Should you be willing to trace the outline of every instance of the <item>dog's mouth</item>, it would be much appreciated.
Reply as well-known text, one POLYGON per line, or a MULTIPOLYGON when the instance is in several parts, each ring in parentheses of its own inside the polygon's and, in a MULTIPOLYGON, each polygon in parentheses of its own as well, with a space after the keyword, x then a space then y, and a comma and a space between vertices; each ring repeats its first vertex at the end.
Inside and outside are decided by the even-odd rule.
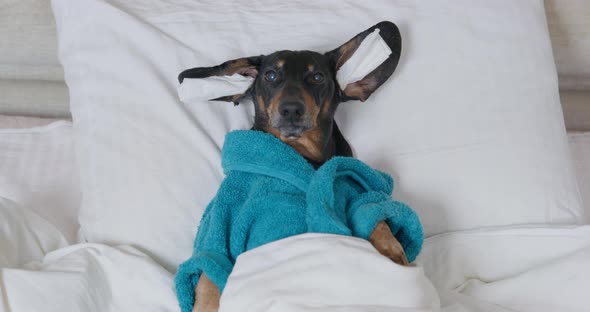
POLYGON ((277 127, 280 133, 281 139, 286 140, 297 140, 306 129, 302 126, 288 125, 284 126, 277 127))
POLYGON ((291 117, 289 118, 282 117, 277 114, 272 117, 271 122, 271 127, 277 130, 280 139, 284 141, 293 141, 298 139, 303 136, 305 132, 313 127, 311 123, 303 116, 296 118, 291 117))

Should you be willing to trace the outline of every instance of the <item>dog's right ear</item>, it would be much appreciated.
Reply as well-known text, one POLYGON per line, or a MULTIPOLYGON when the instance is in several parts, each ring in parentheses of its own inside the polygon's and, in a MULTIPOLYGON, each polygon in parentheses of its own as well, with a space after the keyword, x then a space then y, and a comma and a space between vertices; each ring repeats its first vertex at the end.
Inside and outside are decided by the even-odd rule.
POLYGON ((325 54, 332 62, 336 72, 351 58, 366 37, 377 29, 379 29, 379 35, 392 52, 384 62, 360 80, 344 85, 340 86, 343 94, 342 101, 353 100, 357 100, 364 101, 380 86, 392 75, 398 64, 401 52, 401 45, 402 45, 400 32, 397 26, 391 22, 385 21, 379 23, 360 33, 338 48, 325 54))
MULTIPOLYGON (((179 74, 178 80, 181 84, 185 78, 205 78, 213 76, 229 76, 237 74, 254 78, 258 75, 258 69, 264 56, 260 55, 260 56, 249 57, 231 60, 216 66, 210 67, 199 67, 185 70, 179 74)), ((229 95, 214 99, 212 100, 221 101, 225 101, 238 103, 241 98, 244 97, 245 93, 241 94, 229 95)))

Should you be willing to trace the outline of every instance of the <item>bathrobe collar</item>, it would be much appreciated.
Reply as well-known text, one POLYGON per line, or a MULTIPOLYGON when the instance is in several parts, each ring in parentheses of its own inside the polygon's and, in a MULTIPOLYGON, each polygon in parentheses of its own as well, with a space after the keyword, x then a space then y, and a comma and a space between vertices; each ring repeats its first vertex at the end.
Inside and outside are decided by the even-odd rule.
POLYGON ((225 174, 227 175, 232 171, 239 171, 260 174, 274 177, 287 181, 302 190, 307 191, 309 183, 316 170, 298 153, 294 149, 271 134, 260 131, 252 130, 237 130, 227 133, 222 152, 222 166, 225 174))
POLYGON ((270 134, 261 131, 249 130, 238 130, 227 133, 222 152, 222 166, 226 175, 233 171, 241 171, 269 176, 283 180, 292 184, 306 193, 311 186, 312 190, 324 189, 327 185, 332 185, 337 178, 345 176, 359 185, 366 191, 376 191, 391 195, 393 188, 393 179, 387 174, 371 168, 359 160, 349 157, 333 157, 316 170, 298 153, 292 147, 270 134))

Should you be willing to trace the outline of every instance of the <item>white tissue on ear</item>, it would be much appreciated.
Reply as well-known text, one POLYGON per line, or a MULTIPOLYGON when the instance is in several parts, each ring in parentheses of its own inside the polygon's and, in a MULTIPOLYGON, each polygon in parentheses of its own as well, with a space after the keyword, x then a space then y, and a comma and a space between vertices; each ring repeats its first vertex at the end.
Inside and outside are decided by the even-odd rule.
POLYGON ((225 96, 228 96, 245 93, 255 79, 253 77, 245 76, 239 74, 235 74, 231 76, 214 76, 203 78, 185 78, 178 88, 178 94, 180 99, 183 103, 190 104, 214 99, 225 96))
MULTIPOLYGON (((203 78, 185 78, 178 88, 178 92, 180 100, 187 104, 197 103, 214 99, 221 97, 242 94, 248 89, 253 82, 254 78, 237 74, 230 76, 214 76, 203 78)), ((372 33, 366 36, 352 56, 341 66, 336 75, 339 85, 343 90, 349 84, 360 80, 376 68, 386 60, 392 52, 390 48, 379 34, 379 29, 375 29, 372 33)))
POLYGON ((375 29, 372 33, 366 36, 352 56, 342 65, 336 74, 336 78, 341 88, 345 89, 348 84, 353 83, 362 79, 385 61, 392 52, 388 45, 379 34, 380 29, 375 29))

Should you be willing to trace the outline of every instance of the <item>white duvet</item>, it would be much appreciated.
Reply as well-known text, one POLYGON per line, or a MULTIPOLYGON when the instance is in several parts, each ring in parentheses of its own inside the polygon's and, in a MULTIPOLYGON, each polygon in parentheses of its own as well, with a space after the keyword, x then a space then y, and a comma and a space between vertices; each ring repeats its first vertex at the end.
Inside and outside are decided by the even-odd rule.
MULTIPOLYGON (((468 311, 590 311, 590 226, 573 227, 492 229, 441 235, 427 239, 415 267, 400 267, 377 254, 366 241, 333 235, 306 234, 265 245, 239 256, 222 297, 221 311, 338 311, 445 311, 449 312, 468 311)), ((110 246, 98 244, 80 244, 66 247, 58 231, 37 215, 3 198, 0 202, 0 218, 12 226, 2 226, 0 246, 2 252, 0 278, 0 311, 178 311, 173 282, 173 275, 141 251, 129 246, 110 246), (19 265, 7 254, 24 256, 28 263, 19 265), (42 256, 46 249, 58 248, 42 256)))

